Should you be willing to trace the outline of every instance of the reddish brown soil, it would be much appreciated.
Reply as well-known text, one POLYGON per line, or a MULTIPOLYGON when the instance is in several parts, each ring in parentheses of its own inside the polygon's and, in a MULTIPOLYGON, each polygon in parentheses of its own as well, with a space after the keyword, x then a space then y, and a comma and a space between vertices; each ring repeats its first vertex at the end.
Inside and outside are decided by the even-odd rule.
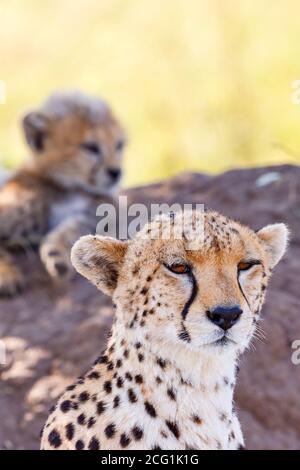
MULTIPOLYGON (((272 280, 263 314, 264 319, 263 326, 266 337, 263 343, 256 342, 254 351, 246 353, 242 361, 236 397, 247 445, 249 449, 300 449, 300 366, 293 365, 291 343, 300 337, 299 288, 300 260, 300 168, 288 166, 273 168, 237 170, 214 177, 198 174, 186 174, 169 181, 128 191, 130 200, 148 202, 199 202, 240 220, 256 229, 266 224, 281 221, 287 222, 292 231, 292 241, 287 255, 276 270, 272 280), (275 171, 279 179, 264 186, 257 186, 257 178, 275 171)), ((35 254, 26 254, 21 261, 28 271, 28 290, 21 296, 13 300, 0 301, 0 338, 5 339, 8 350, 6 367, 0 368, 0 448, 15 449, 36 449, 39 445, 39 431, 46 418, 48 409, 67 385, 77 376, 86 370, 104 347, 106 335, 112 319, 111 302, 86 281, 78 276, 70 285, 60 287, 53 285, 42 269, 35 254)))

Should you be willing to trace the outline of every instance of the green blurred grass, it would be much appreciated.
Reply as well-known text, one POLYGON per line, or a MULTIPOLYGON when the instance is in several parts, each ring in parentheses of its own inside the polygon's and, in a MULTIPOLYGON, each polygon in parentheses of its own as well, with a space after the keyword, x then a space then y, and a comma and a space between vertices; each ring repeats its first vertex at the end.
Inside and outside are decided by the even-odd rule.
POLYGON ((38 103, 55 88, 78 88, 104 96, 110 101, 125 124, 129 135, 130 145, 126 154, 126 185, 139 184, 170 176, 184 170, 219 172, 229 168, 287 162, 300 162, 300 107, 291 103, 291 83, 300 78, 299 1, 293 0, 251 0, 75 0, 2 0, 0 4, 1 25, 0 32, 0 79, 5 81, 7 88, 7 103, 0 106, 0 158, 4 165, 14 167, 27 155, 17 120, 26 109, 38 103))

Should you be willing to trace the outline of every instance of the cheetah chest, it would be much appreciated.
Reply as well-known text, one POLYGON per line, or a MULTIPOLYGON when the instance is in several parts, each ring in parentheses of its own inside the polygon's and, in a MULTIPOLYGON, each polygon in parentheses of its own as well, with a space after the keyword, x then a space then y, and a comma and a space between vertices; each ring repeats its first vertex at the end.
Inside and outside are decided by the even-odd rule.
POLYGON ((50 228, 54 228, 61 223, 68 217, 75 216, 86 212, 89 206, 89 202, 88 198, 82 195, 73 195, 73 194, 63 198, 59 199, 52 205, 50 213, 50 228))

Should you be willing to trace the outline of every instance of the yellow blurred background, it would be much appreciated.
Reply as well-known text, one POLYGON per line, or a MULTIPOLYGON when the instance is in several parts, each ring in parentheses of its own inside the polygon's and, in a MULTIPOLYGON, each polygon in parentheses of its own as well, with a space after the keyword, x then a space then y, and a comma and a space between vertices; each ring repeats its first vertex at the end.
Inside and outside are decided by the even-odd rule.
POLYGON ((25 110, 40 103, 55 88, 78 88, 101 95, 109 101, 125 124, 130 141, 125 160, 125 185, 141 184, 170 176, 182 171, 193 170, 216 173, 229 168, 300 161, 300 104, 293 103, 293 82, 300 78, 300 0, 47 0, 0 0, 0 79, 5 83, 7 91, 6 104, 0 105, 0 157, 3 166, 14 167, 24 159, 27 153, 19 127, 19 118, 25 110))

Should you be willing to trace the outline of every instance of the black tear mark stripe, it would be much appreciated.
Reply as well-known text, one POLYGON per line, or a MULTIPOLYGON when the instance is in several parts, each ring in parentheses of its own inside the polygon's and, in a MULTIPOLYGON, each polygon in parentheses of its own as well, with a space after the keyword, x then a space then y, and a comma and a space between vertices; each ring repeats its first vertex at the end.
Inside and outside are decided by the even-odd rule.
POLYGON ((184 306, 184 307, 181 313, 183 320, 185 320, 188 313, 189 309, 195 298, 198 292, 198 286, 195 278, 192 272, 190 273, 189 274, 189 279, 192 283, 192 291, 190 297, 184 306))
POLYGON ((241 286, 239 278, 237 278, 239 288, 244 298, 245 299, 248 306, 250 309, 250 305, 248 300, 241 286))

